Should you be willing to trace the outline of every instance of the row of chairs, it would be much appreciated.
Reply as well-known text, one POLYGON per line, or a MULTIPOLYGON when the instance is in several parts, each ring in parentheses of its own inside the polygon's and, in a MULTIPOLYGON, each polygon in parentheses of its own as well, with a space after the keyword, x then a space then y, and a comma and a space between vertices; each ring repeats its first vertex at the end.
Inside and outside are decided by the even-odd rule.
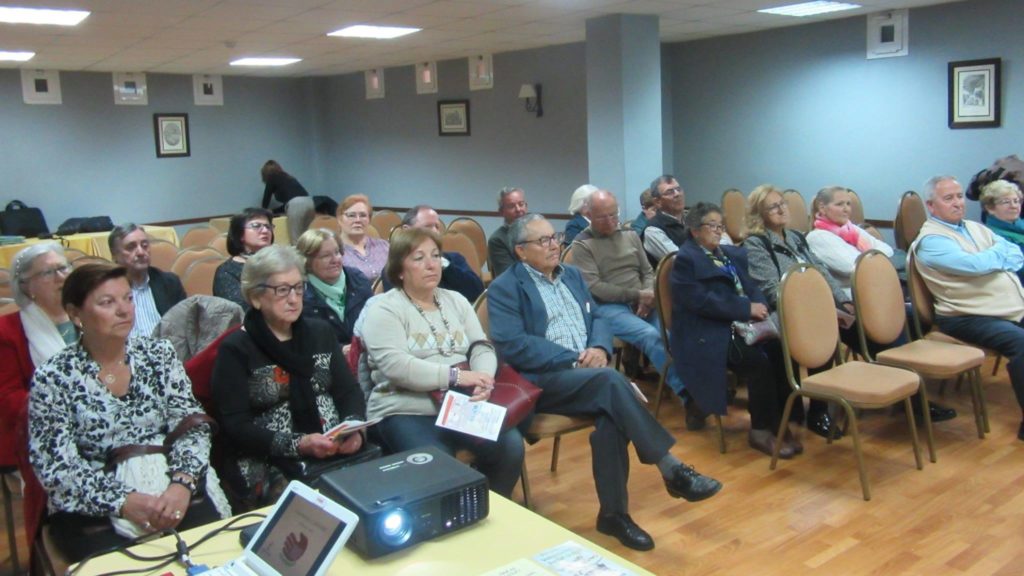
MULTIPOLYGON (((742 243, 746 236, 746 228, 745 224, 747 207, 747 201, 742 191, 735 189, 731 189, 723 192, 720 205, 723 213, 727 233, 736 245, 742 243)), ((805 234, 813 229, 813 224, 817 208, 813 203, 809 208, 804 198, 798 191, 790 189, 783 192, 783 197, 791 217, 789 227, 805 234)), ((880 232, 872 226, 866 225, 862 201, 856 192, 849 190, 851 198, 851 221, 876 237, 882 239, 880 232)))

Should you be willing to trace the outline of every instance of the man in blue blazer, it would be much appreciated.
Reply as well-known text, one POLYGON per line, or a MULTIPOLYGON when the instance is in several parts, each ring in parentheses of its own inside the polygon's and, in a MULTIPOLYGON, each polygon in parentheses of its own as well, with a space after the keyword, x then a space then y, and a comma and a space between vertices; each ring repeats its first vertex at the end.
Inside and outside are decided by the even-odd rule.
POLYGON ((641 405, 624 375, 607 366, 612 348, 612 335, 605 322, 592 316, 595 304, 578 269, 559 264, 560 244, 551 224, 538 214, 528 214, 513 223, 509 236, 519 261, 492 282, 488 295, 491 335, 501 357, 544 391, 537 404, 537 412, 578 416, 593 416, 596 420, 591 439, 593 469, 600 506, 597 531, 617 537, 625 546, 642 551, 654 548, 653 539, 631 519, 628 513, 628 443, 634 442, 641 463, 658 465, 670 495, 696 501, 711 497, 721 489, 721 483, 686 466, 668 451, 676 441, 641 405))

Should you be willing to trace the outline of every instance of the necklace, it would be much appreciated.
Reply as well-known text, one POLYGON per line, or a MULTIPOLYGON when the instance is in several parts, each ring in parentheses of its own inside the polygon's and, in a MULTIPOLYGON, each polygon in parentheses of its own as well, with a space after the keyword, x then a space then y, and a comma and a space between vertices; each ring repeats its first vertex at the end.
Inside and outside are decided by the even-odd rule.
POLYGON ((422 317, 427 323, 437 345, 438 352, 443 356, 448 357, 454 353, 455 343, 449 322, 444 313, 441 305, 435 293, 433 296, 433 302, 439 313, 446 332, 443 342, 439 336, 437 330, 434 324, 426 315, 422 307, 417 303, 403 290, 403 292, 422 317), (447 344, 447 350, 444 349, 447 344))
POLYGON ((100 369, 99 375, 102 381, 108 386, 112 385, 116 382, 118 377, 114 372, 125 365, 124 357, 116 361, 114 367, 111 369, 100 369), (106 371, 105 375, 102 373, 106 371))

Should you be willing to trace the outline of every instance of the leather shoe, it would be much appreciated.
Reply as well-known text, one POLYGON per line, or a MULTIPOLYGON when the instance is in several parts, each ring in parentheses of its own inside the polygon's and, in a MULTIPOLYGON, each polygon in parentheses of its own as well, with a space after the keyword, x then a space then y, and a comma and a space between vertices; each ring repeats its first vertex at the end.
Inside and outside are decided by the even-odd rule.
MULTIPOLYGON (((776 437, 770 430, 762 429, 751 429, 748 434, 748 444, 753 448, 769 456, 773 455, 774 448, 777 442, 776 437)), ((793 447, 789 444, 784 442, 779 451, 779 458, 784 459, 791 459, 795 454, 793 447)))
POLYGON ((812 432, 827 439, 830 437, 834 439, 842 438, 843 433, 826 410, 816 414, 809 414, 807 418, 807 429, 812 432))
POLYGON ((635 550, 646 551, 654 548, 654 542, 651 536, 636 524, 628 514, 615 514, 613 515, 599 515, 597 521, 597 528, 598 532, 612 536, 618 539, 622 545, 635 550))
MULTIPOLYGON (((957 414, 955 409, 929 402, 929 412, 932 423, 947 421, 956 418, 957 414)), ((920 403, 915 397, 912 401, 915 418, 920 422, 923 418, 920 403)))
POLYGON ((685 410, 685 423, 687 430, 692 431, 703 430, 706 426, 706 422, 707 414, 703 412, 692 398, 684 398, 683 402, 685 410))
POLYGON ((664 478, 665 485, 669 494, 676 498, 683 498, 688 501, 693 502, 704 500, 716 494, 722 487, 721 482, 697 472, 690 466, 680 464, 675 467, 670 478, 664 478))
POLYGON ((785 443, 789 445, 793 449, 793 453, 796 455, 802 454, 804 452, 804 448, 800 440, 796 438, 787 426, 783 439, 785 443))

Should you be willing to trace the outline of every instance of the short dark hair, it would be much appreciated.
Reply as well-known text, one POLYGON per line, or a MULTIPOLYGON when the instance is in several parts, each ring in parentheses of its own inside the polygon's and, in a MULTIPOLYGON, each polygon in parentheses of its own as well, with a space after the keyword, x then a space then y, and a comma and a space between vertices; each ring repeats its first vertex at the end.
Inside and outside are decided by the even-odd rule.
POLYGON ((75 268, 67 278, 62 289, 62 304, 65 308, 70 305, 80 309, 89 295, 99 286, 109 280, 120 278, 127 278, 127 269, 122 266, 105 262, 97 262, 83 265, 75 268))
POLYGON ((427 238, 432 239, 440 252, 442 248, 441 237, 432 230, 421 228, 396 228, 391 237, 387 262, 385 268, 385 275, 390 283, 394 286, 400 288, 404 287, 402 276, 404 259, 420 244, 427 238))
POLYGON ((262 208, 250 207, 231 217, 227 239, 227 250, 231 256, 237 256, 245 253, 246 249, 242 240, 244 235, 246 224, 252 220, 260 217, 265 218, 271 226, 271 243, 274 243, 273 220, 273 214, 268 210, 262 208))
POLYGON ((714 213, 723 214, 722 210, 715 203, 699 202, 691 208, 684 217, 686 228, 692 232, 699 228, 703 223, 704 218, 708 215, 714 213))
POLYGON ((271 159, 266 162, 262 167, 260 172, 261 174, 261 179, 265 184, 270 176, 276 173, 284 173, 283 169, 279 163, 271 159))
POLYGON ((144 230, 142 227, 134 223, 129 222, 121 224, 112 229, 108 237, 108 246, 112 255, 116 253, 118 249, 118 246, 126 236, 138 230, 144 230))
POLYGON ((433 209, 430 205, 424 204, 419 204, 409 209, 404 215, 401 222, 402 225, 411 227, 418 217, 420 212, 424 210, 433 209))
POLYGON ((676 179, 673 175, 669 174, 663 174, 653 180, 649 188, 652 198, 660 198, 661 194, 658 188, 659 184, 667 184, 676 179))

